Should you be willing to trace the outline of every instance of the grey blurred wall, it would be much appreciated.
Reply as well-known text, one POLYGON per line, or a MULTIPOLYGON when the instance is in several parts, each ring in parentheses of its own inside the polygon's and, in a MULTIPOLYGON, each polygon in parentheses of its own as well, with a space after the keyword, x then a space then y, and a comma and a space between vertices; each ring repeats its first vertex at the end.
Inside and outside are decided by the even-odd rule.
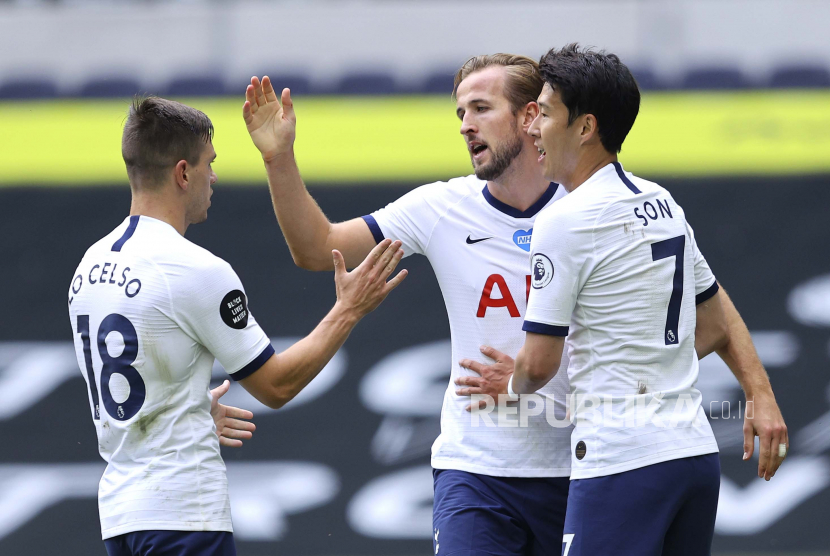
POLYGON ((392 73, 401 83, 415 82, 435 68, 455 68, 472 54, 505 51, 538 56, 550 47, 574 41, 604 47, 621 55, 630 66, 649 66, 664 80, 676 79, 687 69, 702 65, 734 65, 751 77, 762 81, 776 65, 811 63, 830 67, 830 33, 825 32, 830 16, 830 2, 823 0, 661 0, 451 1, 244 1, 116 2, 92 1, 40 2, 32 0, 0 3, 0 78, 49 77, 68 90, 97 75, 125 75, 149 84, 166 82, 178 75, 214 73, 240 83, 261 72, 303 73, 324 86, 350 71, 374 69, 392 73))

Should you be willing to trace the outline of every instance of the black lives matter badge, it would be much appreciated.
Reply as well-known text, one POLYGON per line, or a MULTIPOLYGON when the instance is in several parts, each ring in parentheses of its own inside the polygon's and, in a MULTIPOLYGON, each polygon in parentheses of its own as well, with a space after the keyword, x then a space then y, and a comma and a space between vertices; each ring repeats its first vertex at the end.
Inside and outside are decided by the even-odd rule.
POLYGON ((246 298, 245 294, 240 290, 234 290, 225 295, 220 306, 220 315, 224 323, 229 327, 240 330, 247 326, 249 315, 246 298))

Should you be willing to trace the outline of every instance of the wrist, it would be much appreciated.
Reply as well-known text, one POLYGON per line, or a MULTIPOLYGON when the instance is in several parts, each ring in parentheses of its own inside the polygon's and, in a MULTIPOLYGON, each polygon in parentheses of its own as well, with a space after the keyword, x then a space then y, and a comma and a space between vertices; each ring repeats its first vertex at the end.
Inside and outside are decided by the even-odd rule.
POLYGON ((294 162, 295 158, 294 154, 293 145, 286 151, 267 155, 262 153, 263 160, 266 166, 273 166, 277 167, 294 162))
POLYGON ((339 300, 337 300, 330 314, 337 320, 350 327, 354 327, 361 320, 364 315, 355 308, 346 305, 339 300))

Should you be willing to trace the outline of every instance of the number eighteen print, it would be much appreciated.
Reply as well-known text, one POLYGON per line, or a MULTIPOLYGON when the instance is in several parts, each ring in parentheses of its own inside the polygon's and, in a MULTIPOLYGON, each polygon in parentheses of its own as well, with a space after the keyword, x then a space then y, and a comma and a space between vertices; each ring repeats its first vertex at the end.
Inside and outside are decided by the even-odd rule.
MULTIPOLYGON (((129 420, 141 409, 146 396, 146 387, 140 373, 132 366, 138 354, 138 340, 135 328, 126 317, 114 313, 107 316, 99 327, 97 335, 98 352, 102 362, 101 377, 101 396, 105 409, 110 416, 121 421, 129 420), (116 403, 111 391, 110 382, 113 374, 121 374, 129 385, 129 393, 126 399, 116 403), (112 331, 120 334, 123 340, 124 348, 120 355, 112 358, 107 347, 106 338, 112 331)), ((82 338, 87 376, 93 404, 93 419, 98 420, 100 416, 98 389, 93 368, 88 315, 78 315, 77 320, 77 331, 82 338)))

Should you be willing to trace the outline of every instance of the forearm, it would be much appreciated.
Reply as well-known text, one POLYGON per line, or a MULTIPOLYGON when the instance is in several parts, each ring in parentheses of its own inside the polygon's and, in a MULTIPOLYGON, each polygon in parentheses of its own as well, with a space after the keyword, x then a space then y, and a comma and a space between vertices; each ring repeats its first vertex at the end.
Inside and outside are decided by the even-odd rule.
POLYGON ((311 333, 281 353, 276 356, 278 364, 269 379, 283 404, 291 400, 306 386, 311 382, 336 354, 360 319, 355 311, 346 309, 338 302, 311 333))
POLYGON ((308 192, 303 182, 292 151, 265 162, 271 198, 277 219, 290 250, 293 260, 298 266, 311 270, 329 270, 333 268, 330 247, 328 243, 332 225, 318 205, 308 192))
POLYGON ((745 393, 748 401, 758 395, 767 394, 772 395, 772 391, 768 376, 757 354, 749 332, 745 324, 731 300, 721 287, 723 309, 726 317, 728 332, 727 342, 715 351, 727 365, 735 376, 745 393))
POLYGON ((547 338, 531 340, 532 335, 528 333, 526 342, 520 350, 514 362, 514 371, 512 379, 512 390, 518 394, 526 394, 535 392, 547 384, 557 373, 561 363, 562 345, 563 339, 557 339, 551 347, 547 343, 547 338))

